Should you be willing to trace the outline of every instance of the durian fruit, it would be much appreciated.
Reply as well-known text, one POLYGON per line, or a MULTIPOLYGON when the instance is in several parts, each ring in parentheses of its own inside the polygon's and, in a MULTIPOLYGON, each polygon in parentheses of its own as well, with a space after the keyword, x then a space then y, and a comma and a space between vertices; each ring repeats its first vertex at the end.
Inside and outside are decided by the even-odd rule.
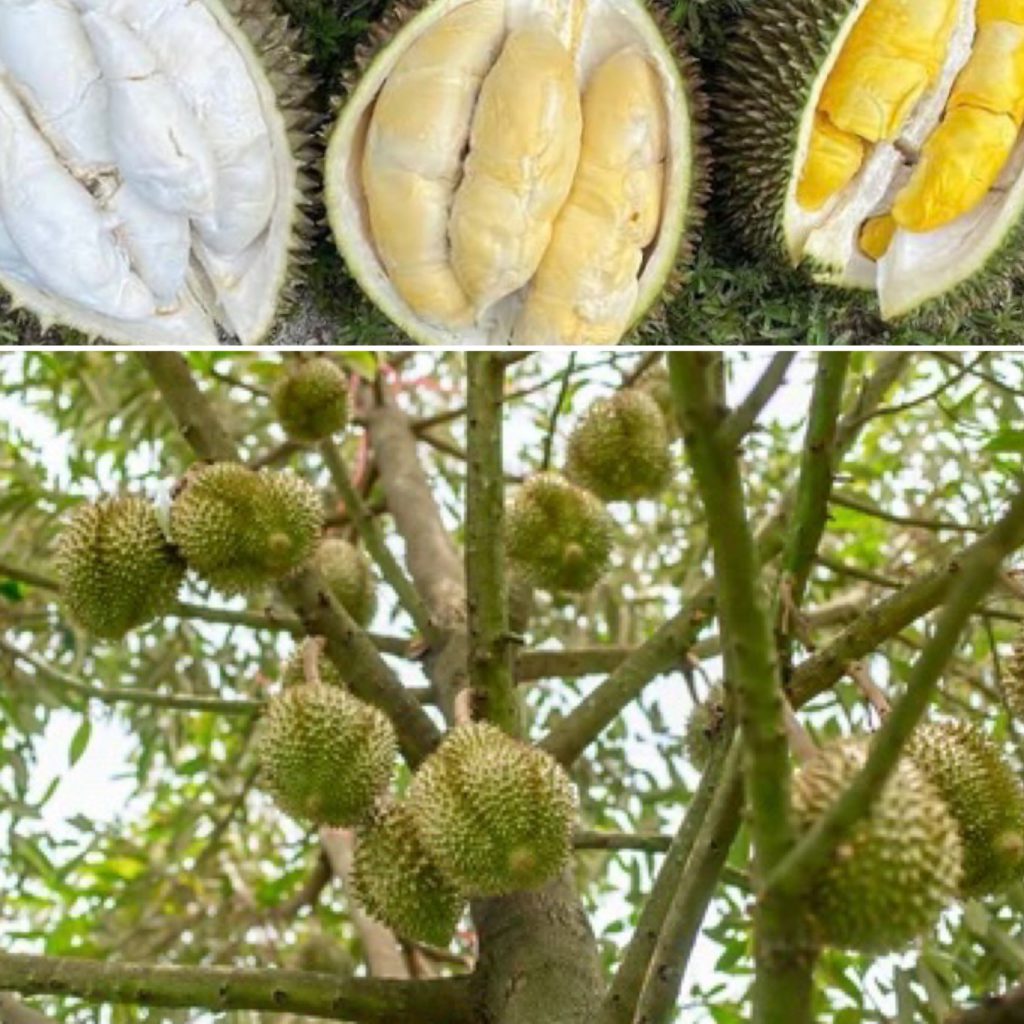
POLYGON ((725 689, 717 684, 709 691, 704 700, 694 705, 687 719, 683 736, 683 748, 688 761, 695 768, 702 771, 707 766, 716 747, 724 735, 728 714, 725 689))
POLYGON ((569 437, 567 453, 566 474, 569 479, 592 492, 604 501, 632 501, 657 497, 670 482, 672 463, 665 420, 656 400, 642 390, 630 388, 593 402, 569 437))
POLYGON ((334 827, 354 827, 365 821, 372 812, 375 803, 390 783, 397 753, 397 740, 391 723, 381 711, 337 687, 305 684, 289 688, 269 702, 256 746, 263 784, 282 810, 301 820, 334 827))
POLYGON ((330 974, 343 978, 351 978, 355 972, 355 962, 348 949, 338 938, 330 936, 321 931, 315 931, 303 940, 296 951, 295 964, 297 969, 308 972, 330 974))
POLYGON ((447 948, 464 909, 465 900, 442 874, 425 849, 408 808, 401 802, 387 802, 378 808, 369 822, 358 831, 353 867, 352 880, 355 897, 368 914, 405 939, 447 948))
POLYGON ((107 639, 120 639, 131 630, 173 609, 185 571, 185 564, 169 542, 160 525, 154 505, 139 496, 125 496, 105 499, 77 508, 63 529, 58 540, 56 563, 62 603, 72 619, 95 636, 107 639))
POLYGON ((216 463, 202 467, 186 476, 170 509, 170 535, 191 568, 218 589, 227 593, 244 592, 284 577, 306 561, 314 551, 324 516, 316 489, 291 473, 266 470, 255 471, 236 463, 216 463))
POLYGON ((700 126, 703 104, 685 48, 641 0, 426 0, 413 8, 399 7, 377 32, 375 49, 363 53, 349 80, 347 98, 330 137, 325 170, 326 205, 337 244, 358 284, 373 302, 415 342, 453 346, 489 344, 615 344, 671 289, 689 254, 706 178, 700 126))
POLYGON ((250 345, 265 339, 292 284, 295 256, 311 226, 305 213, 310 185, 302 166, 311 160, 311 116, 304 108, 311 88, 293 29, 262 0, 20 0, 0 4, 0 201, 0 290, 43 325, 59 324, 115 343, 175 347, 215 345, 222 332, 250 345))
POLYGON ((479 722, 456 727, 418 769, 408 790, 408 806, 425 848, 453 886, 468 896, 492 896, 538 888, 557 875, 568 861, 577 811, 574 790, 564 770, 549 754, 512 738, 492 724, 479 722))
POLYGON ((1012 653, 1000 680, 1003 697, 1009 712, 1018 722, 1024 722, 1024 630, 1015 639, 1012 653))
POLYGON ((721 201, 733 232, 754 251, 804 267, 819 282, 873 293, 883 319, 913 316, 921 322, 939 322, 952 311, 997 301, 1019 265, 1024 207, 1024 161, 1020 141, 1024 110, 1024 8, 967 0, 769 0, 750 5, 727 48, 717 83, 716 166, 720 167, 721 201))
POLYGON ((926 724, 916 730, 908 747, 908 754, 941 794, 959 827, 964 850, 964 873, 961 886, 964 896, 981 896, 1005 890, 1015 882, 1024 879, 1024 787, 993 741, 976 727, 966 722, 945 721, 926 724))
POLYGON ((312 359, 290 361, 273 391, 273 405, 279 421, 289 437, 297 441, 314 442, 331 436, 344 428, 348 420, 348 387, 345 374, 333 360, 325 357, 316 357, 312 359))
MULTIPOLYGON (((959 890, 963 869, 963 849, 954 818, 935 786, 910 760, 902 760, 870 810, 843 841, 831 863, 812 882, 809 903, 823 942, 830 946, 875 954, 898 950, 930 930, 959 890)), ((793 780, 793 806, 798 829, 807 830, 829 809, 864 766, 870 743, 862 739, 833 742, 804 764, 793 780)))
MULTIPOLYGON (((282 666, 281 677, 281 683, 285 688, 316 682, 307 678, 306 673, 304 648, 300 645, 292 653, 282 666)), ((330 658, 320 649, 317 656, 317 670, 321 684, 327 686, 347 688, 347 684, 341 673, 330 658)))
POLYGON ((358 625, 366 627, 372 619, 376 610, 376 587, 372 567, 365 553, 353 544, 341 538, 328 538, 321 542, 313 556, 313 565, 325 579, 334 597, 358 625))
POLYGON ((597 497, 554 472, 542 472, 528 478, 509 502, 506 512, 505 534, 507 554, 513 569, 535 585, 549 590, 579 592, 588 590, 600 579, 608 565, 612 547, 613 520, 597 497))

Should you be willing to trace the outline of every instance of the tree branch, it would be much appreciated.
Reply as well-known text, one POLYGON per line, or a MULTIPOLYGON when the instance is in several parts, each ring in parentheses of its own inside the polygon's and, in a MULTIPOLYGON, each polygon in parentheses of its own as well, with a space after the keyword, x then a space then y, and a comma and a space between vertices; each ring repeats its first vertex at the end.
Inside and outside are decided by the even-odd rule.
POLYGON ((796 356, 796 352, 780 352, 773 355, 764 371, 740 404, 726 418, 721 426, 722 444, 728 447, 734 447, 740 444, 753 427, 764 408, 783 384, 789 368, 796 356))
POLYGON ((1024 986, 1019 986, 1000 996, 988 996, 978 1006, 961 1011, 948 1019, 947 1024, 1019 1024, 1024 1017, 1024 986))
POLYGON ((465 572, 468 594, 469 644, 469 676, 474 695, 474 710, 512 735, 520 736, 523 728, 518 695, 512 673, 504 550, 504 513, 502 405, 504 366, 492 354, 467 352, 468 415, 467 420, 468 475, 466 489, 466 515, 465 572))
POLYGON ((215 967, 188 967, 110 962, 80 958, 56 958, 0 953, 0 988, 28 995, 55 995, 80 998, 90 1002, 163 1007, 203 1008, 218 1012, 241 1010, 292 1012, 318 1018, 374 1024, 393 1024, 397 1020, 414 1020, 421 1024, 472 1024, 473 1016, 468 977, 414 982, 358 978, 343 980, 334 975, 288 970, 270 970, 215 967))

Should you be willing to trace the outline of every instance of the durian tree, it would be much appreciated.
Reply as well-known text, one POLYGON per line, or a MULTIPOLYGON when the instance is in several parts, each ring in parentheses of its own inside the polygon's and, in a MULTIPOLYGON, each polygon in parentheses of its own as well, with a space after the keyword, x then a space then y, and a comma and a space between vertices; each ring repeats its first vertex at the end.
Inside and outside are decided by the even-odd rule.
POLYGON ((996 353, 671 354, 454 354, 351 350, 327 354, 6 353, 0 357, 0 784, 2 788, 0 1021, 290 1023, 313 1020, 511 1024, 914 1021, 982 1024, 1019 1019, 1024 1000, 1024 815, 1020 708, 1024 703, 1021 455, 1024 360, 996 353))

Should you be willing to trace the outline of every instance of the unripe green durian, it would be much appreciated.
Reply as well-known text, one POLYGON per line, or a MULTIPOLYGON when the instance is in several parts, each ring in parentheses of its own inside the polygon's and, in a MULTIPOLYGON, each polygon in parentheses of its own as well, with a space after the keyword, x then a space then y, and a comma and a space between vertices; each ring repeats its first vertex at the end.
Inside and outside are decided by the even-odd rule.
POLYGON ((964 896, 981 896, 1004 890, 1024 876, 1024 788, 994 742, 968 722, 928 723, 915 731, 908 746, 908 753, 942 795, 959 827, 964 850, 964 875, 961 885, 964 896))
POLYGON ((1006 669, 1001 678, 1001 684, 1004 698, 1008 711, 1019 722, 1024 723, 1024 630, 1016 638, 1011 656, 1007 663, 1006 669))
MULTIPOLYGON (((307 677, 306 673, 304 649, 300 644, 292 653, 282 667, 281 682, 285 688, 315 682, 307 677)), ((317 671, 322 685, 339 687, 347 689, 347 685, 340 671, 321 649, 317 656, 317 671)))
POLYGON ((392 802, 379 807, 370 822, 359 830, 352 879, 355 896, 366 912, 405 939, 446 947, 450 942, 466 901, 444 877, 425 849, 408 809, 403 803, 392 802))
POLYGON ((314 567, 322 574, 334 597, 358 625, 365 627, 371 621, 376 610, 376 598, 375 581, 371 565, 363 550, 343 539, 329 538, 322 541, 316 551, 313 561, 314 567))
POLYGON ((242 593, 286 576, 309 558, 313 551, 323 523, 323 511, 315 488, 291 473, 266 470, 255 471, 236 463, 215 463, 189 473, 172 505, 170 519, 171 537, 191 567, 216 588, 227 593, 242 593))
POLYGON ((311 359, 290 361, 274 390, 272 400, 279 421, 290 438, 298 441, 315 442, 331 436, 345 427, 348 420, 348 387, 344 373, 336 363, 324 356, 311 359))
POLYGON ((408 805, 426 849, 453 886, 470 896, 498 895, 537 888, 558 874, 568 860, 576 814, 575 794, 565 771, 549 754, 514 739, 490 723, 475 723, 457 727, 419 768, 409 789, 408 805))
POLYGON ((606 570, 611 553, 614 522, 598 498, 554 472, 543 472, 530 477, 519 489, 507 507, 505 531, 507 551, 512 567, 535 585, 548 589, 578 592, 590 589, 606 570))
POLYGON ((58 539, 56 563, 63 605, 72 619, 95 636, 107 639, 120 639, 129 631, 173 609, 185 571, 185 565, 165 536, 153 505, 142 497, 122 496, 79 507, 70 518, 58 539))
POLYGON ((670 441, 675 439, 680 435, 668 368, 663 362, 659 362, 643 373, 633 386, 649 395, 655 401, 662 413, 670 441))
MULTIPOLYGON (((813 881, 809 904, 825 945, 871 953, 895 951, 930 930, 959 890, 963 868, 963 849, 954 818, 935 787, 909 759, 902 760, 870 810, 841 843, 829 865, 813 881)), ((831 744, 803 766, 794 779, 793 802, 798 829, 807 831, 837 800, 864 765, 869 749, 868 740, 847 740, 831 744)))
POLYGON ((596 400, 589 408, 571 434, 568 443, 566 473, 569 479, 589 490, 604 501, 632 501, 657 497, 670 482, 672 464, 669 448, 669 439, 664 416, 653 397, 640 389, 625 389, 608 398, 596 400))
POLYGON ((712 688, 703 701, 694 705, 687 720, 683 737, 683 746, 687 759, 694 768, 702 770, 707 766, 716 747, 723 737, 727 718, 726 694, 724 688, 719 685, 712 688))
POLYGON ((348 949, 338 939, 317 931, 306 937, 299 946, 296 953, 296 968, 308 972, 331 974, 343 978, 350 978, 355 972, 355 963, 348 949))
POLYGON ((269 703, 258 740, 258 756, 265 786, 283 810, 299 819, 334 827, 353 827, 365 821, 391 780, 397 749, 396 736, 389 720, 381 711, 337 687, 305 684, 288 689, 269 703))

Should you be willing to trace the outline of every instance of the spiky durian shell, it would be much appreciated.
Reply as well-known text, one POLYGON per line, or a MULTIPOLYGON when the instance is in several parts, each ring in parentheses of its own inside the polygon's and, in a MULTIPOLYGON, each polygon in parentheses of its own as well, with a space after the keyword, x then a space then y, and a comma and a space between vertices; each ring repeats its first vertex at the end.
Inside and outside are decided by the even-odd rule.
MULTIPOLYGON (((282 686, 291 687, 313 681, 306 678, 304 653, 304 649, 300 645, 289 657, 282 667, 281 678, 282 686)), ((321 683, 326 686, 332 686, 347 688, 347 684, 339 670, 323 651, 319 651, 317 658, 317 668, 321 683)))
POLYGON ((215 463, 189 473, 171 507, 170 524, 172 538, 191 568, 218 589, 228 593, 244 592, 286 576, 309 558, 313 551, 323 522, 322 505, 315 489, 293 474, 268 470, 254 471, 236 463, 215 463))
POLYGON ((185 565, 162 531, 154 505, 140 497, 122 495, 77 508, 59 536, 56 562, 62 602, 73 620, 99 638, 116 639, 173 608, 185 573, 185 565))
POLYGON ((1016 637, 1011 656, 1008 660, 1000 681, 1004 700, 1008 710, 1013 717, 1020 722, 1024 722, 1024 631, 1016 637))
POLYGON ((668 436, 663 414, 651 396, 638 389, 625 389, 608 398, 599 399, 592 403, 570 435, 567 450, 566 474, 569 480, 589 490, 604 501, 632 501, 657 497, 671 480, 671 461, 668 436))
POLYGON ((442 947, 449 945, 466 901, 444 877, 425 849, 407 806, 401 803, 391 802, 378 808, 369 823, 359 830, 352 879, 355 896, 366 912, 404 938, 442 947))
POLYGON ((970 723, 949 721, 926 724, 917 729, 908 746, 908 754, 942 795, 959 827, 964 850, 964 875, 961 885, 964 896, 980 896, 1004 890, 1024 876, 1024 788, 994 742, 970 723))
POLYGON ((558 874, 568 860, 576 814, 574 790, 564 770, 549 754, 514 739, 489 722, 457 726, 419 768, 409 789, 408 805, 426 849, 453 886, 470 896, 498 895, 537 888, 558 874))
POLYGON ((343 429, 348 421, 348 387, 344 373, 338 365, 325 356, 306 360, 291 360, 274 388, 272 399, 278 419, 288 436, 294 440, 310 442, 319 441, 343 429))
POLYGON ((606 570, 611 553, 614 522, 599 499, 588 491, 570 482, 557 472, 543 472, 531 476, 519 489, 509 504, 506 513, 505 533, 508 556, 515 569, 535 585, 546 589, 579 592, 591 588, 606 570))
MULTIPOLYGON (((929 931, 959 890, 963 867, 963 851, 955 821, 938 791, 910 760, 902 760, 868 813, 842 843, 832 861, 813 882, 809 902, 824 944, 876 954, 896 950, 929 931)), ((863 767, 869 748, 868 740, 847 740, 831 744, 801 768, 794 780, 793 803, 798 829, 806 831, 828 810, 863 767)))
POLYGON ((706 767, 723 736, 728 715, 725 689, 721 686, 715 686, 708 693, 703 701, 694 705, 687 719, 683 737, 683 746, 687 759, 694 768, 702 770, 706 767))
POLYGON ((636 382, 635 387, 640 390, 646 392, 657 404, 663 415, 670 442, 680 436, 668 369, 662 361, 644 373, 636 382))
POLYGON ((365 627, 372 619, 376 610, 376 596, 375 581, 371 565, 366 555, 361 549, 341 538, 329 538, 322 541, 314 554, 313 565, 322 574, 334 597, 358 625, 365 627))
POLYGON ((288 689, 269 703, 260 732, 257 751, 265 786, 282 810, 302 820, 335 827, 354 827, 365 820, 390 782, 397 753, 397 740, 391 723, 381 711, 337 687, 305 684, 288 689))

